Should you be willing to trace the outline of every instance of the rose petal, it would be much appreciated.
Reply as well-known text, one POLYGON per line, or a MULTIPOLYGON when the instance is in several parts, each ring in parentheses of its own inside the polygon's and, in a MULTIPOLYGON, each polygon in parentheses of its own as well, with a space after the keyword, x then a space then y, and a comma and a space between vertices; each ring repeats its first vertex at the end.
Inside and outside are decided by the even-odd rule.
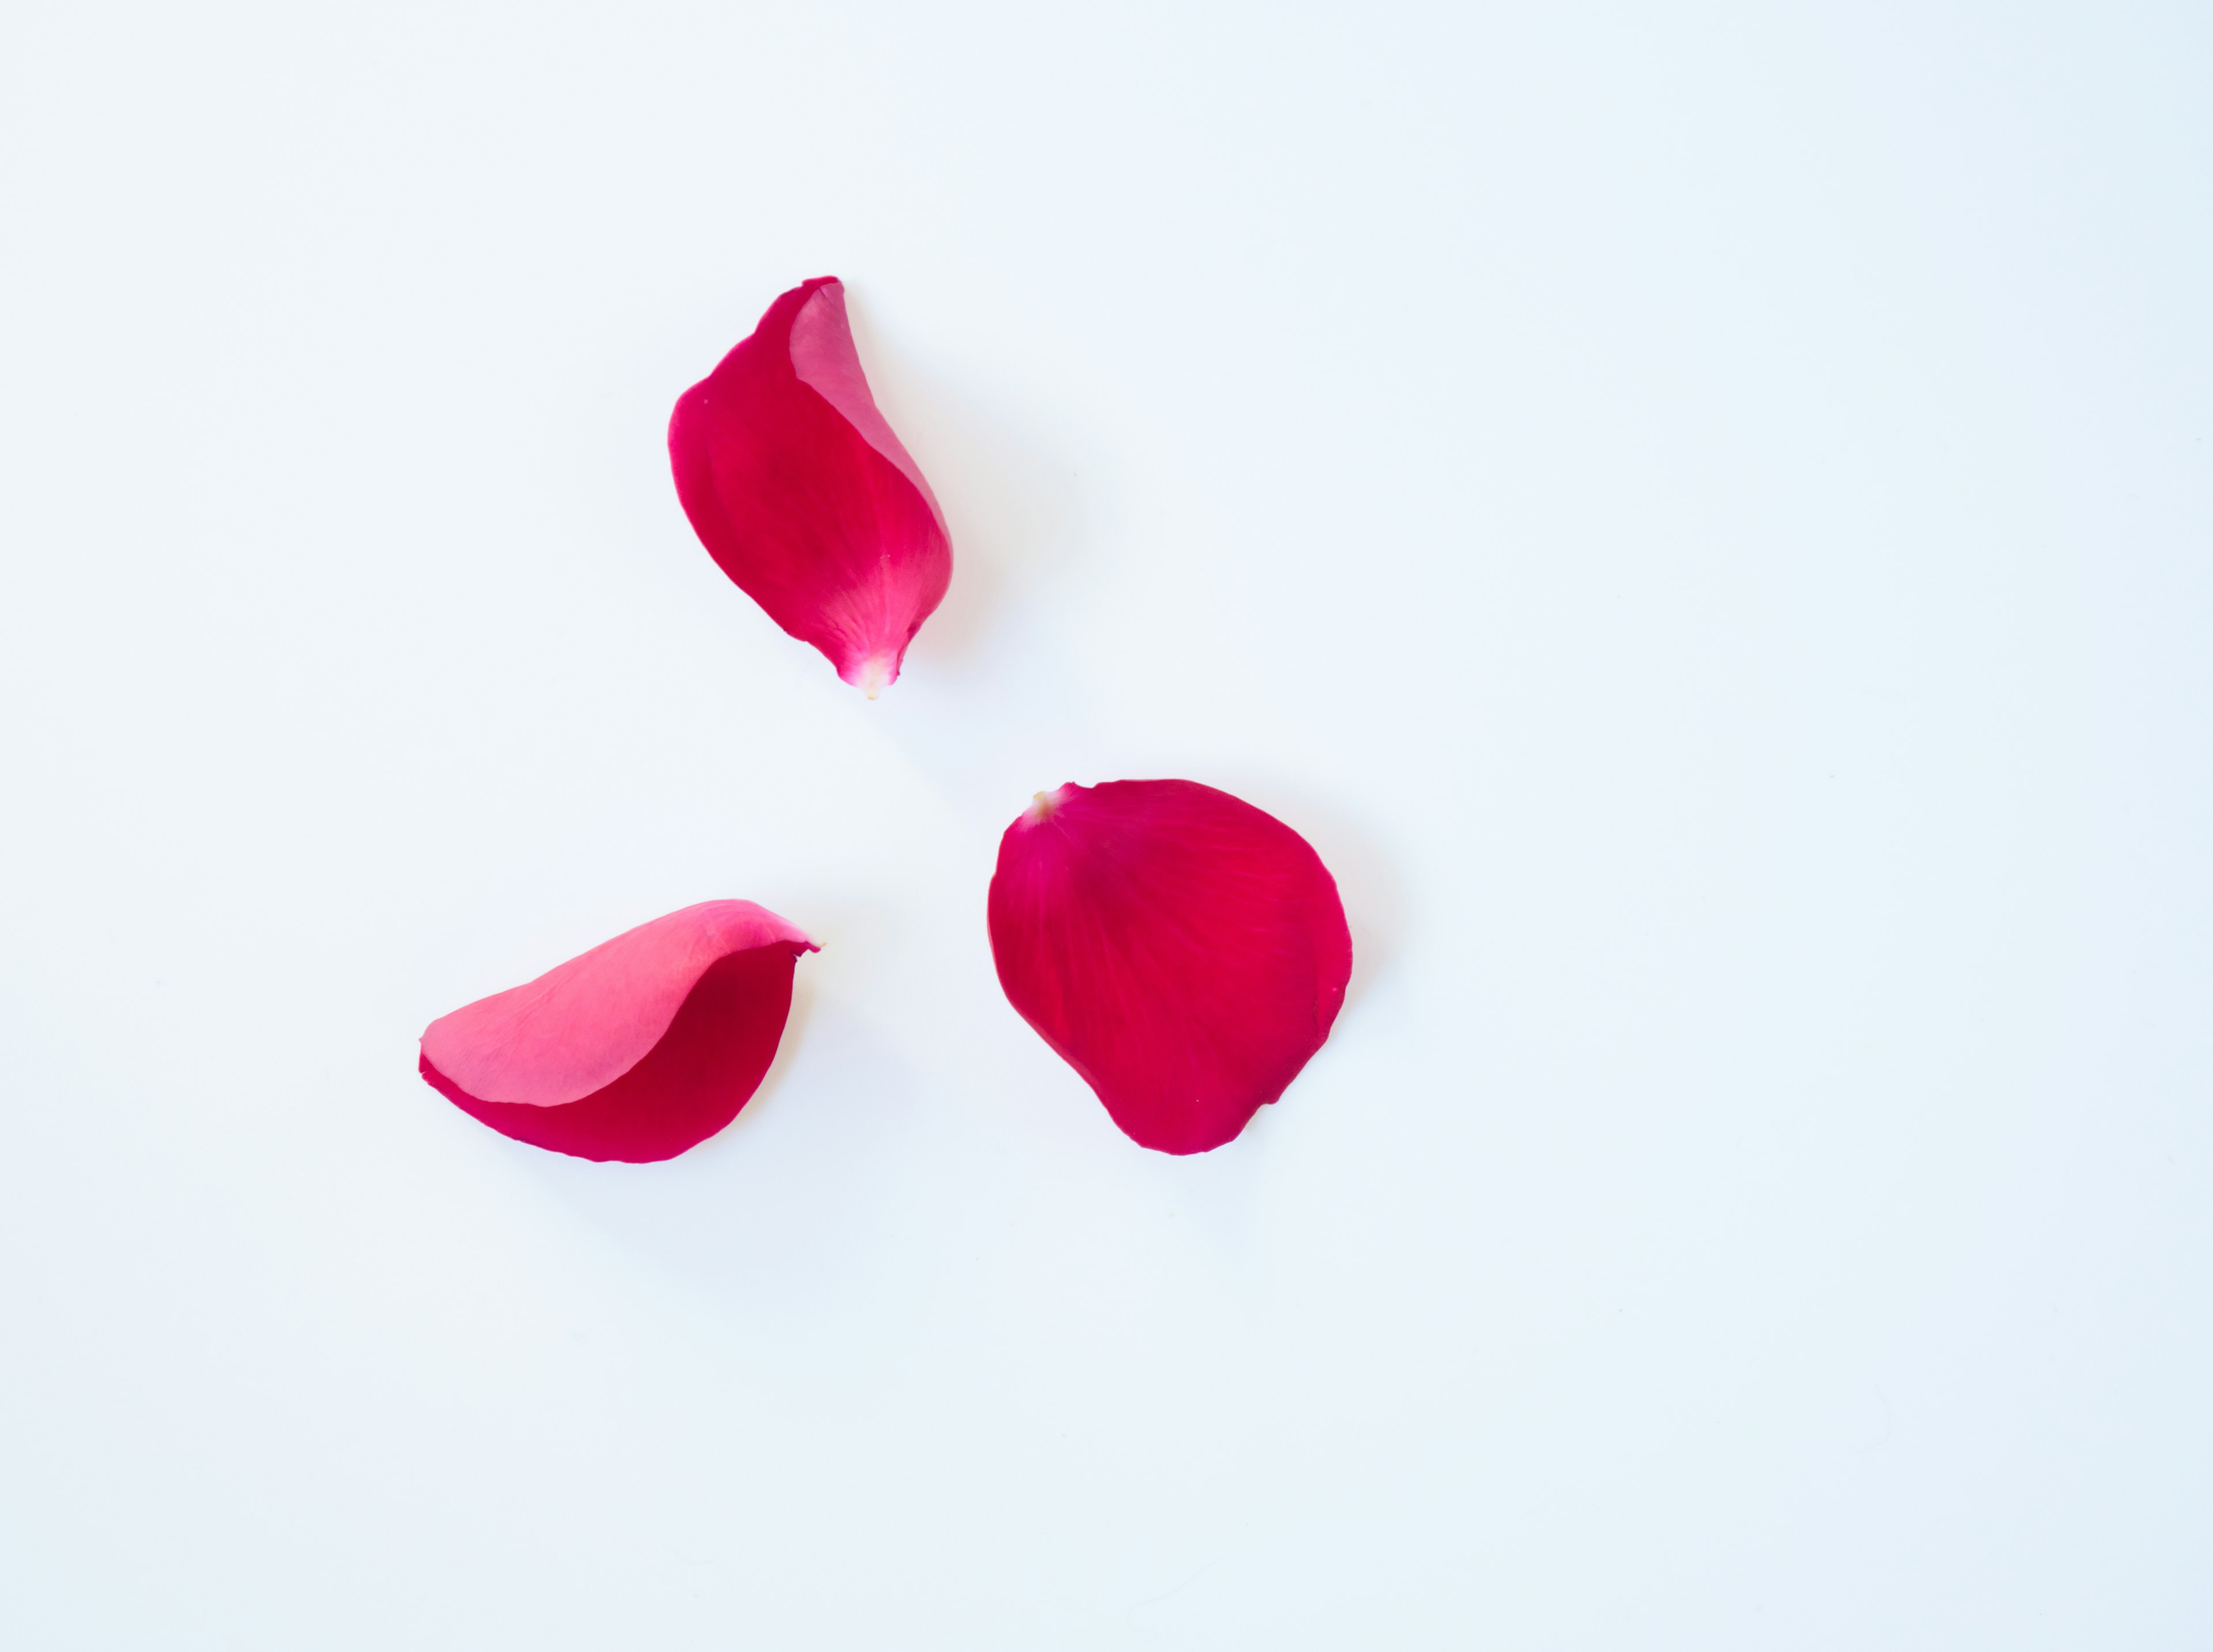
POLYGON ((1351 969, 1350 936, 1334 881, 1310 846, 1281 821, 1226 793, 1186 780, 1151 780, 1065 787, 1039 798, 1004 834, 988 898, 988 925, 1000 980, 1013 1007, 1092 1085, 1117 1125, 1139 1144, 1176 1155, 1206 1151, 1235 1137, 1259 1107, 1276 1100, 1329 1035, 1351 969))
POLYGON ((875 692, 897 678, 907 644, 948 588, 952 556, 942 513, 923 475, 875 405, 851 339, 840 282, 820 277, 778 296, 754 332, 676 403, 668 440, 677 492, 693 527, 714 560, 788 632, 824 652, 844 680, 875 692))
POLYGON ((644 1162, 674 1157, 726 1126, 752 1095, 773 1059, 787 1017, 798 954, 820 948, 794 925, 749 901, 717 900, 691 906, 630 930, 520 986, 474 1003, 434 1021, 422 1036, 421 1075, 466 1113, 510 1137, 583 1158, 644 1162))

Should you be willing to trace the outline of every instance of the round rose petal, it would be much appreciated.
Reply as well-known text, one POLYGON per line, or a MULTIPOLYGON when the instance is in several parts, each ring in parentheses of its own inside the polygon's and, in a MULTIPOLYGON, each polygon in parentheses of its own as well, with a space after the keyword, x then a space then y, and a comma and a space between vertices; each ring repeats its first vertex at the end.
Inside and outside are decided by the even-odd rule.
POLYGON ((678 494, 695 531, 716 564, 789 633, 823 651, 844 680, 875 692, 897 678, 908 643, 948 590, 952 559, 942 515, 919 469, 875 406, 851 339, 841 283, 820 277, 778 296, 752 334, 676 404, 668 444, 678 494))
POLYGON ((1150 780, 1065 787, 1039 798, 1004 834, 988 898, 988 926, 1001 983, 1013 1007, 1091 1084, 1117 1125, 1140 1145, 1177 1155, 1207 1151, 1235 1137, 1261 1106, 1275 1101, 1328 1036, 1350 973, 1350 941, 1334 881, 1310 846, 1287 826, 1228 794, 1186 780, 1150 780))
POLYGON ((726 1126, 755 1091, 774 1057, 787 1019, 796 957, 817 946, 794 925, 749 901, 717 900, 691 906, 631 930, 523 985, 474 1003, 433 1022, 423 1036, 419 1070, 428 1082, 471 1115, 510 1137, 582 1158, 641 1162, 672 1158, 726 1126))

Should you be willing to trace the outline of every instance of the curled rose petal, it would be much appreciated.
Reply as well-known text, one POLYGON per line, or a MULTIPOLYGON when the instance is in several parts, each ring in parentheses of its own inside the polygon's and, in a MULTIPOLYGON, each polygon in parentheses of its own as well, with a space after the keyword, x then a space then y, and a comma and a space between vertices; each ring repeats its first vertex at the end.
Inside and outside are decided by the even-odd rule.
POLYGON ((1350 940, 1334 880, 1306 840, 1271 815, 1226 793, 1186 780, 1151 780, 1064 787, 1039 798, 1004 833, 988 899, 988 924, 1000 982, 1015 1009, 1094 1088, 1116 1124, 1140 1145, 1177 1155, 1207 1151, 1235 1137, 1261 1106, 1275 1101, 1328 1037, 1350 972, 1350 940))
POLYGON ((432 1022, 421 1039, 420 1074, 462 1110, 511 1138, 582 1158, 643 1162, 674 1157, 725 1127, 755 1092, 774 1057, 788 1016, 796 959, 816 944, 788 922, 748 901, 717 900, 693 905, 631 930, 525 984, 476 1002, 432 1022))
POLYGON ((875 693, 897 678, 907 644, 947 592, 952 558, 942 515, 921 472, 875 405, 851 339, 840 282, 820 277, 778 296, 753 332, 676 403, 668 441, 677 492, 694 529, 716 563, 789 634, 820 649, 845 680, 875 693))

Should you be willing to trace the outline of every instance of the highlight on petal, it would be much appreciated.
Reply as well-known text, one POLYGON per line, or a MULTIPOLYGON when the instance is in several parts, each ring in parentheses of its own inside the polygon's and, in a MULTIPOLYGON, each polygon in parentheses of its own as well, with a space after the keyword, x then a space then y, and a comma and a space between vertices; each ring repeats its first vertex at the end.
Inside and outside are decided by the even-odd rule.
POLYGON ((945 594, 951 577, 951 551, 942 513, 921 472, 875 405, 852 342, 841 282, 818 277, 778 296, 753 332, 676 403, 668 435, 676 491, 695 531, 716 564, 789 633, 824 652, 844 680, 875 693, 898 677, 908 643, 945 594))
POLYGON ((727 1126, 758 1088, 776 1053, 788 1015, 797 957, 819 948, 800 930, 750 901, 714 900, 687 907, 627 931, 527 984, 472 1003, 432 1022, 421 1039, 420 1073, 461 1110, 511 1138, 585 1159, 645 1162, 673 1158, 727 1126))
POLYGON ((1176 1155, 1207 1151, 1235 1137, 1261 1106, 1275 1101, 1329 1035, 1350 973, 1351 942, 1334 880, 1304 838, 1271 815, 1224 792, 1186 780, 1167 779, 1064 786, 1038 799, 1004 833, 988 897, 988 926, 1000 981, 1012 1006, 1093 1087, 1116 1124, 1139 1145, 1176 1155))

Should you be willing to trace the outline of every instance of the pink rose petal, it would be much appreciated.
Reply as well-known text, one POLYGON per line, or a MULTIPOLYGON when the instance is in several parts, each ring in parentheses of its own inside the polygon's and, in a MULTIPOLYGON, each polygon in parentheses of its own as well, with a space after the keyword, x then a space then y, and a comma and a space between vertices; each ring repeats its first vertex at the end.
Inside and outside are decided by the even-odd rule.
POLYGON ((844 680, 874 693, 897 677, 909 642, 942 600, 951 579, 951 550, 942 514, 920 471, 875 406, 852 342, 840 282, 820 277, 778 296, 751 335, 676 404, 668 440, 678 496, 697 533, 716 562, 789 633, 823 651, 844 680))
POLYGON ((1001 983, 1012 1005, 1093 1088, 1118 1125, 1140 1145, 1177 1155, 1207 1151, 1235 1137, 1261 1106, 1275 1101, 1326 1039, 1342 1003, 1350 969, 1350 939, 1334 881, 1310 846, 1287 826, 1232 796, 1186 780, 1149 780, 1064 787, 1039 799, 1004 834, 987 902, 990 934, 1001 983))
POLYGON ((749 901, 718 900, 695 905, 631 930, 518 987, 476 1002, 434 1021, 423 1036, 419 1070, 427 1081, 472 1116, 515 1139, 584 1158, 643 1162, 674 1157, 726 1126, 755 1091, 774 1057, 787 1018, 796 958, 817 946, 794 925, 749 901))

